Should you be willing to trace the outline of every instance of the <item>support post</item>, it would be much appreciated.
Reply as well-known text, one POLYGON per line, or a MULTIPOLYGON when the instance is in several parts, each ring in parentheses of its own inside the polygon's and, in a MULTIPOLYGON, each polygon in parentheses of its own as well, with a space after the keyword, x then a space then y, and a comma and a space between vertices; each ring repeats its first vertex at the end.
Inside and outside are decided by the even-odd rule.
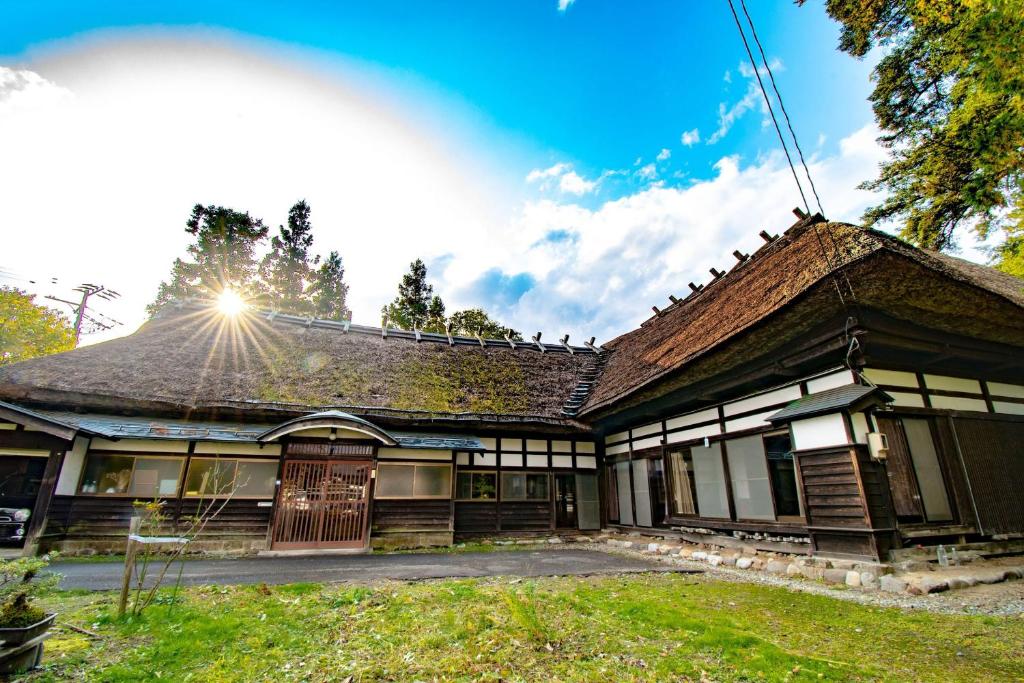
POLYGON ((133 516, 130 521, 125 557, 125 562, 121 588, 118 606, 118 617, 123 616, 126 610, 128 595, 130 591, 132 577, 134 568, 136 548, 138 544, 131 537, 138 534, 141 524, 141 517, 137 516, 133 516))

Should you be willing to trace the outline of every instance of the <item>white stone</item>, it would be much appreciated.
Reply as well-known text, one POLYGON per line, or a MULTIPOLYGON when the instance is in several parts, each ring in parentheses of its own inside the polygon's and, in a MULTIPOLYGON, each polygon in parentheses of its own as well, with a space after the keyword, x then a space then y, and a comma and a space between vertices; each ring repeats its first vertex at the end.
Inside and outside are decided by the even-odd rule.
POLYGON ((707 559, 708 555, 705 551, 695 551, 691 556, 692 559, 696 561, 703 561, 707 559))
POLYGON ((659 544, 657 543, 649 543, 647 546, 647 551, 650 552, 654 553, 658 552, 659 548, 659 544))
POLYGON ((785 573, 791 576, 800 575, 802 572, 802 568, 796 564, 789 564, 786 566, 785 573))
POLYGON ((742 569, 748 569, 752 566, 753 562, 753 558, 745 557, 741 557, 737 559, 736 564, 737 568, 742 569))
POLYGON ((707 555, 706 561, 711 565, 716 567, 723 563, 723 559, 720 555, 707 555))
POLYGON ((862 584, 861 578, 861 574, 856 571, 851 570, 846 572, 846 576, 845 581, 846 585, 852 587, 860 587, 862 584))
POLYGON ((896 593, 901 593, 905 591, 907 587, 907 582, 899 578, 892 575, 886 575, 880 578, 880 587, 882 591, 896 593))

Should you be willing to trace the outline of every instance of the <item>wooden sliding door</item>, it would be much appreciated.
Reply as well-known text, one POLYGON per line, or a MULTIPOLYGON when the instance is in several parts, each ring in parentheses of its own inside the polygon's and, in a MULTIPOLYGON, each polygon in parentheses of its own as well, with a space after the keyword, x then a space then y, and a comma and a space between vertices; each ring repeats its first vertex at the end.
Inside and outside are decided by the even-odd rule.
POLYGON ((367 518, 368 513, 372 465, 370 461, 312 460, 308 461, 289 461, 285 463, 274 528, 272 548, 277 549, 299 549, 362 548, 366 546, 368 529, 367 518))

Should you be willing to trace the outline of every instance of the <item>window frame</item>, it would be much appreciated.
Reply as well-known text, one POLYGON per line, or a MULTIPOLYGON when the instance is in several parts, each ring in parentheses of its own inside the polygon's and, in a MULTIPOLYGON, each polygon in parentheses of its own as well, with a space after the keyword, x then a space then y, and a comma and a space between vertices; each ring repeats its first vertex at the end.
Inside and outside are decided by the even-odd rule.
POLYGON ((496 470, 481 470, 477 469, 471 470, 465 470, 461 469, 456 472, 455 479, 455 493, 453 499, 457 502, 490 503, 495 503, 499 502, 498 489, 499 472, 496 470), (473 487, 472 478, 478 476, 489 476, 494 478, 494 495, 490 498, 463 498, 458 495, 459 489, 458 478, 463 475, 468 475, 471 477, 470 490, 472 496, 473 487))
POLYGON ((373 493, 373 499, 378 500, 452 500, 454 493, 452 489, 455 477, 452 476, 454 469, 451 462, 386 462, 381 461, 377 463, 373 493), (388 467, 413 467, 412 492, 407 496, 401 496, 379 495, 379 480, 381 476, 381 469, 388 467), (435 468, 446 469, 449 474, 448 491, 442 495, 427 496, 415 494, 417 472, 418 468, 435 468))
POLYGON ((129 451, 122 452, 116 451, 87 451, 83 462, 75 495, 80 496, 141 499, 150 499, 150 496, 139 496, 128 491, 111 493, 98 491, 92 492, 83 491, 89 463, 92 458, 109 458, 124 457, 132 459, 131 473, 128 483, 128 489, 133 486, 138 459, 161 460, 177 460, 179 464, 175 490, 173 494, 155 497, 159 499, 177 499, 180 492, 185 471, 185 465, 189 458, 187 454, 169 453, 144 453, 129 451))
POLYGON ((221 499, 228 498, 242 500, 264 500, 276 498, 280 469, 280 460, 268 458, 253 458, 229 456, 224 457, 215 455, 202 454, 198 456, 194 455, 189 458, 188 469, 183 482, 179 481, 182 500, 221 499), (231 480, 234 489, 236 484, 239 462, 274 463, 278 468, 278 473, 275 477, 274 491, 265 495, 237 495, 232 491, 224 493, 189 493, 187 489, 188 475, 195 461, 234 461, 234 472, 231 480))
MULTIPOLYGON (((499 498, 500 502, 521 503, 538 503, 543 502, 550 503, 552 499, 551 472, 523 471, 511 471, 501 470, 499 498), (504 476, 537 476, 544 477, 546 481, 545 487, 547 495, 543 498, 508 498, 506 495, 506 488, 504 481, 504 476)), ((524 492, 528 488, 524 479, 524 492)))

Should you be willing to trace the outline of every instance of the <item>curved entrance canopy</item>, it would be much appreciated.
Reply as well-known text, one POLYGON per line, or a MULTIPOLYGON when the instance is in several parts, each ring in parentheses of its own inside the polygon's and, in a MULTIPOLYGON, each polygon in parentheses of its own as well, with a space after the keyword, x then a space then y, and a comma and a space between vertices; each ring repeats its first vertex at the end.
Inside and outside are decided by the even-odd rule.
POLYGON ((358 432, 379 440, 387 446, 397 446, 398 442, 388 433, 362 418, 340 411, 332 410, 315 413, 290 420, 261 434, 257 437, 259 442, 267 442, 296 431, 318 428, 335 428, 358 432))

